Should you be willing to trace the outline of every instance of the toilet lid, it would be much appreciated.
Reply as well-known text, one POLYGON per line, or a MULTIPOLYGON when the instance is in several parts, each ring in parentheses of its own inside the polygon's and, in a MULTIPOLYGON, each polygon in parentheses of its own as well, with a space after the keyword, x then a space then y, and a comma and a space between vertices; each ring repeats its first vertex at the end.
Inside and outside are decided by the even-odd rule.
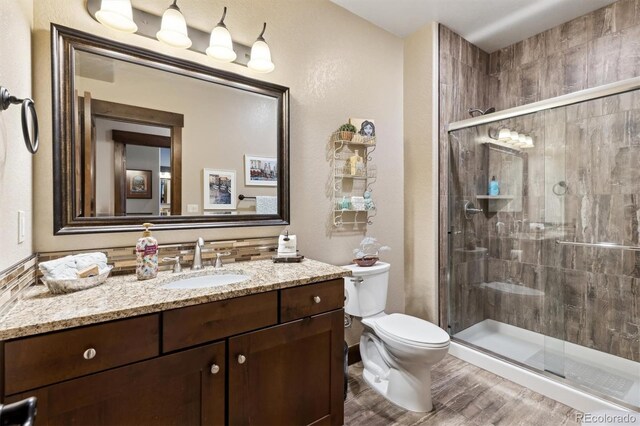
POLYGON ((402 314, 390 314, 375 320, 375 328, 388 336, 396 338, 402 341, 413 342, 417 344, 438 345, 443 345, 449 342, 449 335, 441 328, 427 321, 414 317, 402 314))

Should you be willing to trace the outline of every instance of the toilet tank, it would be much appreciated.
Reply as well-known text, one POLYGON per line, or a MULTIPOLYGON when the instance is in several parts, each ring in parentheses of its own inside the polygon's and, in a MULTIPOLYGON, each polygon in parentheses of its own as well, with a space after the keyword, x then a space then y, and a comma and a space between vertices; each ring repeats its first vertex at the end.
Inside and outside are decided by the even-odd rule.
POLYGON ((348 265, 343 267, 351 270, 353 277, 344 277, 345 291, 345 312, 350 315, 365 318, 383 312, 386 304, 390 265, 383 262, 378 262, 370 267, 361 267, 354 264, 348 265))

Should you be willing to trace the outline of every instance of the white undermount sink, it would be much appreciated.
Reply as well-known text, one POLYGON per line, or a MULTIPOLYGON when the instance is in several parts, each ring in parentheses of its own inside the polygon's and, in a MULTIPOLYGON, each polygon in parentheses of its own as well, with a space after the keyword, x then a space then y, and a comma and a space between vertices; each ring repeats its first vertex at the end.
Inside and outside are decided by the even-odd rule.
POLYGON ((207 275, 181 279, 162 285, 161 288, 168 289, 192 289, 209 288, 238 283, 246 281, 250 278, 248 275, 238 274, 218 274, 216 275, 207 275))

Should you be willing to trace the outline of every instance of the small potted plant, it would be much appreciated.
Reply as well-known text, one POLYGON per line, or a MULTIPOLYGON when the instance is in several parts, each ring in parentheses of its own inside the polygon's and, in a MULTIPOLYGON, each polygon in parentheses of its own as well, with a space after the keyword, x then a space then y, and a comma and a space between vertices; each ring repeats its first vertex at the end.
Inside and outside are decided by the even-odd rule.
POLYGON ((353 262, 362 267, 369 267, 374 265, 379 259, 380 252, 389 251, 390 247, 381 245, 376 238, 370 237, 365 237, 361 242, 359 248, 353 249, 354 257, 353 262))
POLYGON ((357 130, 355 126, 351 124, 347 123, 339 127, 338 131, 340 140, 351 141, 353 137, 357 130))

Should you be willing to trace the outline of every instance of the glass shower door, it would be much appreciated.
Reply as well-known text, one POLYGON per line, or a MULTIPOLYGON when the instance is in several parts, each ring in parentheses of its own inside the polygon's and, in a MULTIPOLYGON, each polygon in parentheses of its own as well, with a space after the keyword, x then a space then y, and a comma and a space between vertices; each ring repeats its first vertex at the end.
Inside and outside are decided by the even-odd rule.
POLYGON ((543 349, 544 361, 542 369, 547 372, 565 378, 565 299, 565 277, 563 271, 563 258, 557 241, 567 239, 572 224, 566 222, 565 211, 565 202, 567 194, 566 169, 567 138, 571 138, 573 134, 566 121, 566 107, 544 111, 544 126, 539 149, 543 163, 541 175, 542 179, 537 182, 534 189, 536 196, 544 197, 544 209, 541 215, 541 222, 531 225, 531 231, 543 236, 540 246, 541 272, 545 296, 543 304, 543 325, 542 329, 544 350, 543 349))

